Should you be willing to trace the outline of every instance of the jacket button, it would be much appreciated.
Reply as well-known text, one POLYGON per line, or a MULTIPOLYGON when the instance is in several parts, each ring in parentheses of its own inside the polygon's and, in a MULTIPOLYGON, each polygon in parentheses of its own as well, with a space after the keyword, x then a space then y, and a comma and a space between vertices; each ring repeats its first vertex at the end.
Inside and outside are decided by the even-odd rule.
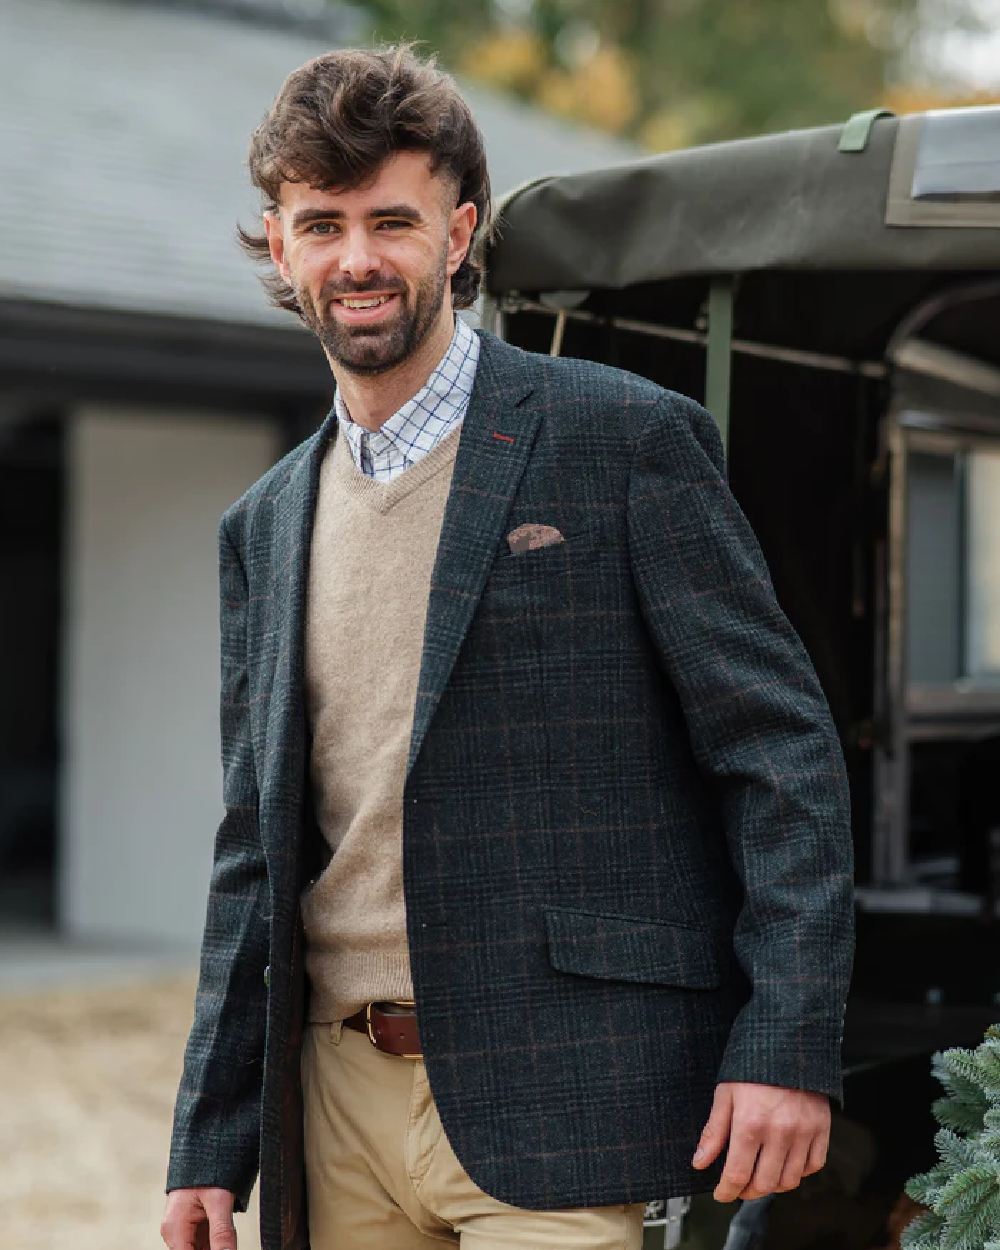
POLYGON ((267 965, 264 970, 263 979, 265 986, 269 988, 270 980, 270 965, 267 965))

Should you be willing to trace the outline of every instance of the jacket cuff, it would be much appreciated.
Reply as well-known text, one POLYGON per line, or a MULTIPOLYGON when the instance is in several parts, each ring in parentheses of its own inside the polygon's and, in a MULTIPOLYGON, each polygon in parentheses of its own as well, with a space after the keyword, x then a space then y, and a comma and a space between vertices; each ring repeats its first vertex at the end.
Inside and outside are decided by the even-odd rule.
POLYGON ((168 1194, 174 1189, 212 1187, 224 1189, 234 1194, 234 1212, 241 1213, 248 1209, 250 1195, 257 1178, 256 1165, 252 1171, 218 1161, 212 1168, 205 1168, 204 1159, 187 1158, 181 1153, 175 1153, 170 1160, 165 1189, 168 1194))
POLYGON ((839 1109, 843 1110, 843 1079, 841 1057, 843 1026, 841 1021, 794 1022, 756 1018, 749 1020, 737 1020, 717 1076, 719 1082, 753 1082, 824 1093, 836 1102, 839 1109))

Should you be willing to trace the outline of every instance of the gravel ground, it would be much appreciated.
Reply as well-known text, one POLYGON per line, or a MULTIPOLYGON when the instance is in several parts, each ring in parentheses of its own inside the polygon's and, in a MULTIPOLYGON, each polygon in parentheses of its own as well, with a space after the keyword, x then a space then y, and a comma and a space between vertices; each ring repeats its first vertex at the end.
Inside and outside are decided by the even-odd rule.
MULTIPOLYGON (((3 1108, 0 1120, 0 1224, 3 1250, 163 1250, 158 1231, 165 1201, 163 1191, 172 1108, 193 1007, 194 976, 170 976, 138 984, 81 991, 0 992, 0 1062, 3 1108)), ((259 1250, 256 1200, 247 1214, 237 1216, 239 1250, 259 1250)), ((879 1250, 898 1250, 899 1230, 913 1214, 913 1205, 903 1198, 892 1220, 893 1234, 879 1250)))
MULTIPOLYGON (((173 1102, 193 1007, 194 977, 174 977, 150 983, 89 990, 0 996, 0 1072, 3 1078, 3 1110, 0 1121, 0 1208, 4 1247, 20 1250, 163 1250, 158 1231, 164 1204, 164 1181, 173 1102)), ((240 1250, 259 1250, 255 1203, 247 1215, 237 1216, 240 1250)))

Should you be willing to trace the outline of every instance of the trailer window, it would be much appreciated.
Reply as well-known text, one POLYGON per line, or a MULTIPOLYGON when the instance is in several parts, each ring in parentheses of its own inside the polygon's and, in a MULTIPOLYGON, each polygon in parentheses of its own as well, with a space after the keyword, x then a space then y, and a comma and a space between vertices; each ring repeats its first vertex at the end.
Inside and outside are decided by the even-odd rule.
POLYGON ((901 117, 898 122, 886 202, 885 222, 891 226, 982 227, 1000 226, 1000 107, 985 106, 943 110, 901 117))
POLYGON ((968 453, 967 492, 967 528, 968 532, 966 642, 966 671, 969 676, 1000 680, 1000 452, 978 450, 968 453))
POLYGON ((907 468, 907 553, 906 566, 909 682, 922 685, 987 686, 1000 683, 1000 451, 983 447, 960 447, 945 451, 909 450, 907 468))
POLYGON ((912 182, 913 199, 959 200, 963 198, 993 200, 1000 199, 1000 159, 997 141, 1000 136, 1000 115, 995 108, 981 107, 928 112, 921 130, 912 182))
POLYGON ((955 683, 961 675, 961 589, 962 585, 959 464, 956 455, 911 451, 908 458, 907 557, 907 619, 909 626, 908 673, 911 683, 955 683))

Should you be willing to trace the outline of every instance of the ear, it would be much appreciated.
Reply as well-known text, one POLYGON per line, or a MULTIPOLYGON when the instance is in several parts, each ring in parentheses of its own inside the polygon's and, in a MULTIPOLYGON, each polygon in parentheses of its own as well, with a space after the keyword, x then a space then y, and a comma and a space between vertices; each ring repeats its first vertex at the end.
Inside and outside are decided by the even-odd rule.
POLYGON ((281 277, 288 281, 290 277, 290 272, 285 257, 285 251, 280 211, 267 210, 263 215, 264 226, 271 258, 281 277))
POLYGON ((476 206, 469 201, 457 206, 450 214, 449 229, 449 244, 446 270, 449 276, 453 275, 458 269, 467 255, 478 218, 476 206))

